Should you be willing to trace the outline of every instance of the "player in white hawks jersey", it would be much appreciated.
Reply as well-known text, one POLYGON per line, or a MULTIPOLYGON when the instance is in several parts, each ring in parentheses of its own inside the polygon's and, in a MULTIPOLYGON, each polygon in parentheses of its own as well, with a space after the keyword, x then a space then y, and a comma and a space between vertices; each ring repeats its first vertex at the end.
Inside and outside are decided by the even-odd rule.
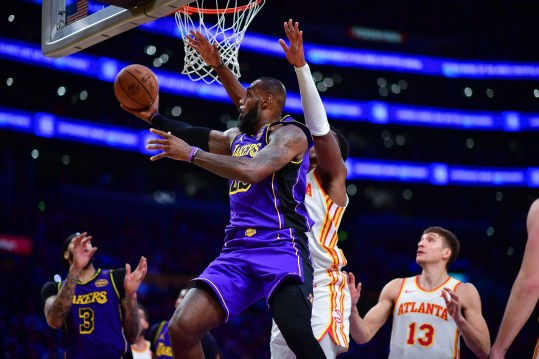
MULTIPOLYGON (((348 154, 348 143, 342 134, 328 123, 326 112, 313 80, 309 67, 304 58, 302 33, 299 29, 299 24, 290 20, 284 23, 285 32, 290 43, 288 47, 282 39, 280 43, 290 64, 294 65, 298 80, 306 124, 313 136, 314 146, 311 151, 309 172, 306 177, 307 182, 305 203, 309 216, 316 222, 308 234, 310 252, 314 273, 314 283, 312 316, 311 323, 314 335, 318 339, 327 358, 335 358, 339 353, 347 351, 349 344, 349 317, 351 304, 346 275, 340 270, 346 263, 346 258, 337 245, 338 238, 337 233, 343 214, 348 203, 345 183, 347 172, 344 162, 348 154)), ((274 321, 270 346, 272 358, 279 359, 295 358, 274 321)))
POLYGON ((368 342, 388 319, 389 315, 393 313, 393 323, 389 358, 424 358, 435 359, 460 357, 459 340, 461 335, 472 352, 480 358, 488 358, 490 347, 489 330, 481 312, 481 301, 477 289, 470 283, 462 283, 448 275, 447 269, 455 261, 461 245, 453 233, 441 227, 430 227, 425 230, 418 244, 416 261, 422 268, 422 273, 414 277, 393 279, 383 288, 377 303, 362 319, 357 309, 357 302, 360 296, 361 282, 356 287, 354 274, 350 272, 348 282, 352 298, 352 313, 350 319, 350 332, 353 339, 360 344, 368 342))
MULTIPOLYGON (((513 285, 499 330, 494 344, 492 348, 491 358, 496 359, 504 358, 508 349, 526 322, 532 314, 539 300, 539 200, 535 200, 532 204, 528 212, 527 221, 527 229, 528 237, 522 261, 521 267, 513 285)), ((539 340, 538 338, 533 355, 533 359, 539 359, 539 340)))

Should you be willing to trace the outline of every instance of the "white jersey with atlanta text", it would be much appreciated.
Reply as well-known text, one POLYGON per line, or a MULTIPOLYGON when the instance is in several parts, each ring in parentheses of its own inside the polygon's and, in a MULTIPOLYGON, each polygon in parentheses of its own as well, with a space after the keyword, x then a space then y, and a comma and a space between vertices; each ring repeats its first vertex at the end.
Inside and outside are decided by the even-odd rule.
POLYGON ((346 265, 347 261, 342 251, 338 246, 338 231, 342 217, 346 207, 341 207, 334 203, 324 191, 317 170, 311 170, 306 177, 307 183, 305 201, 308 214, 315 222, 311 231, 307 233, 309 240, 309 247, 314 273, 314 298, 312 314, 312 326, 315 337, 319 340, 328 333, 335 343, 346 349, 349 344, 349 318, 351 307, 351 302, 346 276, 341 272, 341 268, 346 265))
POLYGON ((461 282, 451 277, 438 287, 429 291, 420 287, 418 280, 420 275, 404 279, 396 301, 393 316, 393 325, 391 338, 389 359, 410 359, 427 358, 431 359, 454 358, 460 358, 460 333, 455 322, 448 312, 445 301, 442 296, 442 288, 447 287, 454 291, 461 282))
MULTIPOLYGON (((306 174, 306 189, 305 204, 308 213, 314 222, 312 229, 307 233, 310 253, 314 272, 313 306, 311 322, 314 334, 328 358, 335 358, 338 353, 347 351, 349 344, 349 319, 351 308, 351 300, 346 278, 341 269, 347 262, 342 250, 338 248, 338 231, 341 220, 346 207, 341 207, 334 203, 325 192, 315 169, 306 174)), ((287 359, 295 357, 286 344, 274 322, 270 344, 272 359, 287 359)))

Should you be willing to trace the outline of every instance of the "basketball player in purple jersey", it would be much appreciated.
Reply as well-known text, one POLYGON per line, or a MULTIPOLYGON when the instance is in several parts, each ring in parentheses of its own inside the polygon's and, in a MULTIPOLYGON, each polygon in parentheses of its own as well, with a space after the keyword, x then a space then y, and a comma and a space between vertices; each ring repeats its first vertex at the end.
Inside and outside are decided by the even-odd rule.
MULTIPOLYGON (((176 135, 154 129, 150 130, 162 138, 148 141, 148 149, 162 151, 150 159, 154 161, 166 157, 189 162, 228 179, 231 215, 222 252, 195 281, 194 286, 172 317, 168 327, 174 358, 203 358, 200 338, 212 328, 238 315, 255 302, 264 297, 274 319, 291 349, 300 358, 326 358, 314 335, 310 324, 313 290, 313 270, 310 262, 306 235, 313 223, 307 214, 304 203, 306 187, 305 177, 309 166, 309 151, 313 144, 309 129, 289 117, 281 118, 287 92, 282 83, 276 79, 263 77, 253 82, 248 89, 235 85, 237 81, 233 74, 225 73, 221 79, 239 111, 239 127, 222 132, 203 128, 196 128, 174 120, 174 130, 163 124, 171 121, 158 114, 158 99, 149 109, 129 112, 159 128, 170 131, 176 135), (188 140, 194 147, 178 137, 188 140)), ((218 70, 224 68, 217 52, 216 63, 208 63, 218 70)))
MULTIPOLYGON (((532 314, 536 306, 539 299, 539 200, 535 200, 530 207, 527 218, 527 229, 528 237, 522 261, 521 267, 513 285, 499 330, 491 351, 490 358, 495 359, 504 358, 508 349, 526 322, 532 314)), ((532 358, 539 359, 539 339, 538 340, 532 358)))
POLYGON ((92 246, 91 237, 85 232, 70 235, 66 240, 63 247, 62 258, 64 265, 69 268, 68 276, 64 282, 48 282, 42 288, 42 297, 45 303, 44 309, 47 322, 54 329, 64 328, 66 336, 65 358, 113 358, 132 357, 129 344, 134 342, 139 331, 140 322, 138 316, 137 290, 147 272, 147 260, 142 256, 136 269, 132 272, 129 264, 123 269, 107 270, 95 269, 91 261, 98 248, 92 246))

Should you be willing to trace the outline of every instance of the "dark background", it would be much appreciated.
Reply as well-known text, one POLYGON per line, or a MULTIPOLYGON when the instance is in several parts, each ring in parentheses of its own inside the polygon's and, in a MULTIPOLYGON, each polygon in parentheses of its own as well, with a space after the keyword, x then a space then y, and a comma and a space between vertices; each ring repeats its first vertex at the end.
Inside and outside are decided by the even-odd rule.
MULTIPOLYGON (((149 272, 138 298, 148 308, 151 323, 171 317, 175 295, 219 253, 228 216, 227 181, 188 164, 164 160, 152 164, 145 155, 69 142, 45 139, 2 130, 0 134, 0 233, 31 237, 34 249, 30 257, 0 252, 0 351, 5 358, 42 358, 61 357, 63 334, 46 327, 39 288, 55 274, 66 275, 59 261, 61 242, 73 231, 89 231, 99 249, 94 262, 100 267, 119 267, 128 262, 135 266, 142 254, 148 258, 149 272), (30 157, 33 149, 40 151, 37 160, 30 157), (155 199, 168 198, 169 204, 155 199)), ((525 218, 530 204, 539 194, 531 188, 436 186, 385 182, 351 181, 350 203, 341 225, 340 244, 349 261, 348 267, 364 285, 359 310, 363 314, 376 303, 381 287, 391 279, 417 274, 419 269, 414 262, 416 246, 424 227, 441 224, 456 233, 462 244, 461 254, 451 271, 465 274, 481 293, 484 314, 494 341, 512 283, 518 270, 526 240, 525 218)), ((459 59, 537 62, 539 4, 534 1, 299 1, 269 0, 249 28, 250 32, 283 37, 282 23, 289 18, 300 21, 306 43, 321 44, 459 59), (396 44, 356 40, 349 36, 350 25, 402 32, 405 42, 396 44)), ((516 167, 539 166, 536 133, 488 132, 348 122, 337 118, 329 120, 346 133, 353 157, 484 166, 516 167), (394 140, 400 134, 407 140, 403 146, 388 146, 387 138, 394 140), (465 144, 469 138, 476 144, 471 150, 465 144)), ((458 79, 311 65, 311 70, 343 79, 322 96, 474 110, 537 112, 537 100, 533 95, 535 81, 458 79), (398 95, 380 96, 377 80, 382 77, 392 84, 404 79, 409 87, 398 95), (475 90, 472 98, 465 97, 462 90, 467 86, 475 90), (496 93, 491 99, 484 94, 488 88, 496 93)), ((0 105, 144 130, 146 124, 122 111, 113 95, 112 84, 0 58, 0 105), (90 94, 86 101, 77 100, 77 94, 84 89, 90 94), (69 90, 65 96, 57 96, 57 88, 63 85, 69 90), (7 78, 14 78, 14 84, 7 87, 7 78)), ((223 358, 269 358, 270 315, 261 301, 243 315, 213 332, 221 347, 223 358)), ((153 57, 144 54, 145 45, 152 44, 171 58, 162 68, 180 73, 183 63, 183 46, 180 40, 133 29, 82 52, 152 66, 153 57)), ((173 106, 181 105, 183 120, 225 131, 227 119, 235 119, 236 111, 232 105, 161 94, 161 113, 170 114, 173 106)), ((40 44, 41 8, 29 1, 3 3, 0 28, 1 36, 40 44), (14 13, 15 22, 6 21, 14 13)), ((291 91, 298 91, 294 71, 286 60, 240 51, 241 81, 248 83, 263 75, 281 79, 291 91)), ((368 345, 352 345, 345 358, 387 358, 391 326, 388 322, 368 345)), ((537 311, 511 347, 507 358, 530 357, 537 337, 537 311)), ((463 358, 472 357, 461 339, 463 358)))

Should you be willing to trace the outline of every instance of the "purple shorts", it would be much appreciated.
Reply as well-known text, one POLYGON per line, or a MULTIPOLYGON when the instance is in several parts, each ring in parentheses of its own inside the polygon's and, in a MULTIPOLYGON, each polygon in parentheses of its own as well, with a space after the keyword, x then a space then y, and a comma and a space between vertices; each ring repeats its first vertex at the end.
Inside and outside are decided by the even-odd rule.
POLYGON ((276 287, 286 279, 290 279, 298 283, 302 283, 303 291, 307 293, 312 293, 312 266, 309 259, 306 234, 292 229, 280 230, 256 230, 255 234, 251 228, 247 230, 237 231, 233 234, 228 233, 225 239, 225 244, 220 255, 205 269, 201 275, 193 280, 206 282, 215 293, 225 313, 225 323, 240 314, 251 305, 263 297, 268 301, 276 287))

